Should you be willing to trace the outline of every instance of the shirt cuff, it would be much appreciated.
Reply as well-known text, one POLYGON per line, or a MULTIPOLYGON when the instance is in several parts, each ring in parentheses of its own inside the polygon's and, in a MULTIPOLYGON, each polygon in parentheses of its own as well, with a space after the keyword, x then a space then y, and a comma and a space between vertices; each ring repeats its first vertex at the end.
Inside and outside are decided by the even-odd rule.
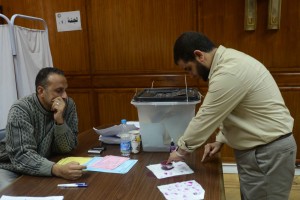
POLYGON ((55 163, 46 159, 45 158, 44 162, 40 168, 40 171, 41 175, 48 176, 52 176, 52 167, 55 163))
POLYGON ((67 127, 66 123, 60 124, 56 124, 55 122, 56 128, 56 130, 62 131, 60 130, 65 130, 67 127))
POLYGON ((191 153, 195 150, 193 149, 190 147, 188 147, 186 143, 185 144, 185 140, 184 142, 181 138, 179 139, 177 144, 179 148, 189 153, 191 153))
POLYGON ((216 136, 216 141, 222 143, 227 143, 227 141, 225 137, 221 131, 220 130, 216 136))

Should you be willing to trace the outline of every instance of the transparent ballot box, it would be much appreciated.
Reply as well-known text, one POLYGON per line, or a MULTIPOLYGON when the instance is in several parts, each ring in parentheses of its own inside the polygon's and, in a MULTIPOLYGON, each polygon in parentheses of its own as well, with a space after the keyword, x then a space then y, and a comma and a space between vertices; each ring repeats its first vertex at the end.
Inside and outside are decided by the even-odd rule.
POLYGON ((132 100, 131 103, 137 108, 140 126, 140 131, 143 151, 154 152, 168 152, 172 138, 176 144, 181 135, 183 134, 190 121, 195 115, 195 108, 196 104, 200 103, 201 97, 197 89, 189 88, 148 88, 136 94, 132 100))

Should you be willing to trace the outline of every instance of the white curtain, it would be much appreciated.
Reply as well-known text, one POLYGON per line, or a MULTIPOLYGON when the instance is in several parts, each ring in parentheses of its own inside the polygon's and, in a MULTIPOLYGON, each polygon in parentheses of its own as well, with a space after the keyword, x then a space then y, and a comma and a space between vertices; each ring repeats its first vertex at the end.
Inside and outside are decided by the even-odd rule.
POLYGON ((15 71, 14 67, 12 51, 11 46, 9 30, 9 25, 0 25, 0 95, 0 130, 5 128, 7 121, 7 117, 9 110, 11 106, 17 99, 17 93, 15 77, 15 71))
POLYGON ((48 38, 48 33, 44 30, 40 30, 30 29, 14 25, 14 31, 16 47, 16 52, 17 54, 14 59, 17 83, 18 98, 26 96, 35 92, 35 79, 37 74, 39 70, 45 67, 53 67, 52 58, 48 38))

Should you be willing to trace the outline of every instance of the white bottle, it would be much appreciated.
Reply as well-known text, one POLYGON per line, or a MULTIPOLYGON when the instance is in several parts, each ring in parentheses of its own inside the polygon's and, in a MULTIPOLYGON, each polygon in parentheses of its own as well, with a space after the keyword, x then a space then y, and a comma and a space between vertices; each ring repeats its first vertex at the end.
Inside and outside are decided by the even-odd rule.
POLYGON ((135 154, 139 153, 140 149, 140 140, 141 142, 140 134, 139 130, 132 130, 130 131, 129 131, 131 138, 131 152, 135 154))
POLYGON ((120 145, 120 149, 122 156, 128 156, 130 155, 131 147, 131 138, 126 126, 127 121, 125 120, 127 119, 122 119, 121 122, 121 127, 122 129, 120 135, 121 140, 120 145))

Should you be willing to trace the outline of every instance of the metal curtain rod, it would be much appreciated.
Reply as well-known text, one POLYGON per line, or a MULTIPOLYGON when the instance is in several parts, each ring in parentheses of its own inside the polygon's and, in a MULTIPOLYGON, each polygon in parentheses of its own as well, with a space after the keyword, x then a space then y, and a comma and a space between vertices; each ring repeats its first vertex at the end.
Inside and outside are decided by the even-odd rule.
POLYGON ((4 15, 0 13, 0 17, 4 18, 9 25, 10 23, 10 22, 8 18, 4 15))
POLYGON ((39 21, 43 22, 43 24, 46 32, 47 31, 48 33, 48 28, 45 20, 41 18, 34 17, 20 14, 14 14, 11 18, 11 22, 13 26, 14 24, 14 22, 17 17, 23 18, 35 21, 39 21))
MULTIPOLYGON (((11 21, 10 19, 12 26, 13 27, 15 25, 14 22, 15 24, 15 20, 17 17, 31 20, 36 21, 41 21, 43 23, 45 31, 46 31, 46 36, 48 40, 48 27, 46 21, 44 19, 31 16, 24 15, 20 14, 15 14, 11 17, 11 21)), ((13 30, 13 34, 14 32, 13 28, 12 29, 13 30)), ((16 55, 16 54, 17 53, 13 54, 16 55)), ((14 37, 13 38, 14 40, 14 37)))
POLYGON ((5 18, 5 20, 9 26, 9 32, 11 44, 12 54, 15 55, 16 55, 16 51, 14 39, 13 30, 13 26, 10 20, 5 15, 1 14, 0 13, 0 18, 1 16, 4 20, 5 18))

